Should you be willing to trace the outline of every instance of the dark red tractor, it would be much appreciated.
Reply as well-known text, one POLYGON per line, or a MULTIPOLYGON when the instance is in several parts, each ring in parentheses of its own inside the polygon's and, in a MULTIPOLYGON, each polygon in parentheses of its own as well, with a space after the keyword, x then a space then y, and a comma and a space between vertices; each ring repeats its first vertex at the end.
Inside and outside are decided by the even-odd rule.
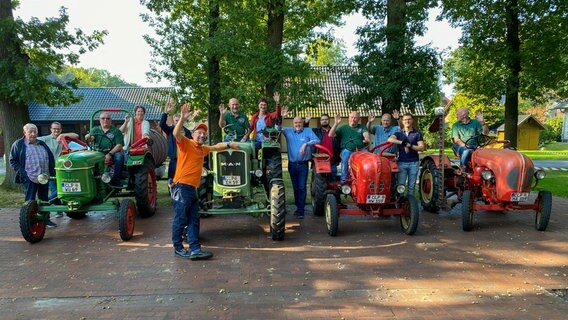
MULTIPOLYGON (((552 195, 550 191, 543 190, 539 192, 534 201, 529 202, 530 194, 536 185, 545 175, 544 171, 535 169, 534 165, 530 158, 515 150, 505 148, 509 141, 500 141, 492 137, 484 135, 479 135, 464 142, 474 150, 465 171, 458 166, 459 162, 452 162, 443 152, 443 142, 439 146, 441 152, 437 155, 427 155, 421 161, 420 186, 420 196, 422 205, 425 210, 431 212, 437 212, 441 209, 450 209, 448 199, 455 197, 458 203, 462 202, 462 230, 467 231, 473 230, 473 222, 475 213, 481 211, 505 211, 532 210, 536 211, 535 226, 537 230, 544 231, 547 227, 550 218, 552 205, 552 195)), ((440 131, 440 141, 444 141, 443 136, 443 130, 437 130, 440 126, 435 122, 431 127, 430 132, 440 131)), ((438 122, 442 121, 442 117, 438 116, 438 122)))
POLYGON ((414 234, 418 226, 419 218, 419 210, 417 201, 413 195, 405 195, 406 185, 396 185, 396 175, 399 169, 394 156, 384 156, 383 152, 393 144, 385 142, 374 147, 370 152, 366 150, 358 150, 352 153, 349 162, 349 178, 342 184, 331 179, 331 152, 321 144, 314 147, 320 152, 314 155, 314 160, 312 182, 312 199, 314 214, 320 216, 325 213, 328 235, 333 236, 337 235, 340 215, 399 216, 402 230, 409 235, 414 234), (341 204, 340 199, 341 195, 353 199, 350 203, 341 204), (381 151, 377 154, 372 152, 379 147, 381 151))

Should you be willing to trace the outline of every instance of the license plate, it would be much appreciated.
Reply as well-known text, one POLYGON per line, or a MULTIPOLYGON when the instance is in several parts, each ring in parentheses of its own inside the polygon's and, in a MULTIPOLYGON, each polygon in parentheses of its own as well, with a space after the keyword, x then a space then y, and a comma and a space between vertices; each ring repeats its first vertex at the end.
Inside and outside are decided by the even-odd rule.
POLYGON ((62 191, 65 192, 81 192, 81 185, 79 182, 73 183, 69 183, 63 182, 62 185, 62 191))
POLYGON ((385 201, 385 195, 367 195, 366 203, 384 203, 385 201))
POLYGON ((223 185, 229 186, 240 185, 241 183, 241 181, 240 176, 236 176, 230 175, 232 176, 222 176, 223 181, 223 185))
POLYGON ((522 201, 527 201, 529 197, 529 193, 512 193, 511 197, 511 201, 515 202, 522 201))

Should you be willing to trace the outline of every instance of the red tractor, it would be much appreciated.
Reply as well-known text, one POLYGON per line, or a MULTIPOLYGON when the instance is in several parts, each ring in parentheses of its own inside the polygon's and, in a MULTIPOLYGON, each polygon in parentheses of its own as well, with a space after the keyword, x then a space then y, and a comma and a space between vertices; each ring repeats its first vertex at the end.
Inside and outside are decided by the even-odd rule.
POLYGON ((315 146, 320 152, 314 155, 314 160, 312 182, 312 199, 314 214, 322 216, 325 212, 328 235, 333 236, 337 235, 339 220, 339 215, 399 216, 402 230, 409 235, 414 234, 418 226, 419 218, 419 209, 417 201, 413 195, 404 195, 407 186, 401 185, 396 185, 396 175, 398 171, 398 166, 393 156, 383 156, 383 151, 393 145, 385 142, 374 147, 370 152, 359 150, 351 154, 349 161, 349 177, 345 183, 330 181, 331 169, 331 152, 321 144, 315 146), (339 199, 341 195, 350 196, 354 202, 346 205, 341 205, 339 199), (382 148, 378 154, 372 152, 378 148, 382 148))
MULTIPOLYGON (((420 186, 421 204, 426 211, 437 212, 441 209, 450 209, 446 199, 457 195, 457 200, 462 203, 462 229, 470 232, 473 228, 474 213, 481 211, 500 211, 532 210, 536 211, 535 226, 537 230, 544 231, 547 227, 550 218, 552 205, 552 194, 548 191, 540 191, 534 202, 528 202, 531 191, 545 175, 544 171, 536 170, 531 159, 515 150, 505 148, 509 141, 499 141, 492 137, 480 134, 464 143, 476 146, 470 159, 466 171, 462 170, 457 163, 453 164, 447 156, 443 154, 443 144, 439 155, 428 155, 421 160, 420 186)), ((432 125, 430 131, 438 130, 439 125, 432 125)), ((443 129, 440 137, 443 142, 443 129)))

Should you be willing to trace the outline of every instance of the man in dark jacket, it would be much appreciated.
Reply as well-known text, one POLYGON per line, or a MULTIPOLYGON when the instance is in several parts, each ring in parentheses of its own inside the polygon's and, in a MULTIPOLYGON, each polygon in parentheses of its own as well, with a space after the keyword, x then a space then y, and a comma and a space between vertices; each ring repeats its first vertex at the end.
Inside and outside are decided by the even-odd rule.
MULTIPOLYGON (((329 123, 330 119, 329 114, 322 114, 320 117, 320 121, 321 127, 311 129, 320 140, 321 145, 325 146, 332 152, 331 159, 331 168, 332 172, 331 177, 334 182, 337 178, 337 165, 340 161, 339 156, 341 152, 339 142, 335 137, 331 138, 328 134, 331 127, 329 123)), ((308 127, 311 119, 311 115, 307 114, 304 122, 304 126, 308 127)))
MULTIPOLYGON (((15 183, 20 183, 24 185, 25 201, 36 199, 36 193, 40 200, 48 201, 48 184, 40 184, 37 177, 42 174, 46 174, 52 177, 55 176, 55 163, 54 156, 45 142, 37 139, 38 131, 36 125, 29 123, 23 127, 24 137, 14 142, 11 148, 9 159, 10 165, 16 171, 15 183)), ((52 227, 58 226, 51 221, 48 216, 47 226, 52 227)))
MULTIPOLYGON (((172 116, 173 121, 173 125, 167 125, 167 119, 169 114, 173 109, 174 105, 174 101, 169 101, 165 107, 165 111, 162 115, 159 123, 160 127, 167 137, 168 147, 168 156, 170 160, 168 167, 168 182, 170 185, 172 180, 175 175, 175 171, 177 162, 177 149, 176 140, 173 134, 173 130, 175 126, 180 119, 180 115, 176 114, 172 116)), ((190 139, 192 138, 192 134, 190 130, 184 127, 183 126, 184 135, 190 139)))

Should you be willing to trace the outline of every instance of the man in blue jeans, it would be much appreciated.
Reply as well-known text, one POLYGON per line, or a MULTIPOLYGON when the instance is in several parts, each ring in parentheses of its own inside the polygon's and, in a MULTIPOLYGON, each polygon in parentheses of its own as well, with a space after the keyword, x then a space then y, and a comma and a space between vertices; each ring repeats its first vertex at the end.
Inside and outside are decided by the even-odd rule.
MULTIPOLYGON (((304 128, 304 123, 302 117, 295 117, 293 120, 293 128, 281 128, 287 142, 288 162, 288 170, 291 178, 294 194, 295 204, 297 208, 295 214, 299 219, 303 219, 304 215, 305 203, 307 192, 307 181, 309 161, 312 159, 312 146, 320 142, 320 140, 314 133, 311 128, 304 128)), ((282 108, 282 116, 285 117, 287 113, 287 108, 282 108)))
POLYGON ((484 123, 483 113, 479 110, 476 115, 476 119, 470 119, 468 108, 461 108, 457 110, 456 115, 458 120, 452 127, 453 150, 460 156, 460 163, 462 170, 466 170, 473 149, 477 148, 477 140, 473 138, 482 134, 488 134, 489 129, 484 123))
POLYGON ((399 168, 398 179, 398 184, 403 184, 407 186, 408 191, 407 195, 414 195, 414 191, 417 179, 419 167, 419 151, 423 151, 425 148, 421 132, 413 127, 413 118, 411 114, 407 113, 402 116, 402 127, 400 131, 396 132, 389 137, 388 141, 398 145, 398 164, 399 168))

